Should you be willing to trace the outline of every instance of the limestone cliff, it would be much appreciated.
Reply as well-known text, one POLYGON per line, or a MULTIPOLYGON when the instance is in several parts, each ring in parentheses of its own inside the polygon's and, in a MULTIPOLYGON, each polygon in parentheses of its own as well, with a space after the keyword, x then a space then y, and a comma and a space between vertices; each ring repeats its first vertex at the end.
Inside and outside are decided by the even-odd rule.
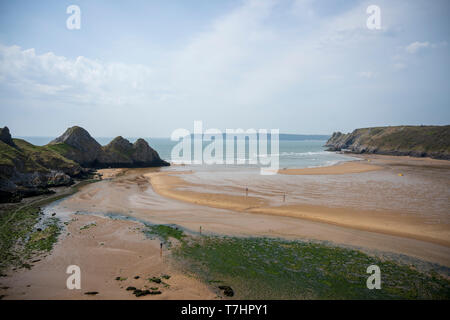
POLYGON ((67 129, 65 133, 51 142, 48 146, 62 155, 67 158, 75 161, 85 167, 99 168, 118 167, 146 167, 167 166, 170 164, 161 159, 156 151, 150 147, 146 141, 142 139, 138 139, 133 145, 127 140, 120 136, 111 141, 108 145, 102 147, 85 129, 76 126, 67 129))
POLYGON ((405 155, 417 157, 427 157, 450 160, 450 125, 445 126, 406 126, 378 127, 357 129, 350 133, 344 134, 340 132, 335 132, 327 142, 325 146, 331 151, 339 151, 343 150, 354 153, 369 153, 389 155, 405 155))
POLYGON ((64 157, 50 149, 43 147, 35 146, 21 139, 12 139, 7 127, 1 129, 0 140, 0 202, 18 201, 24 196, 36 195, 49 192, 48 188, 53 187, 72 184, 74 177, 78 177, 83 175, 85 171, 79 164, 64 157))
POLYGON ((129 167, 143 167, 166 166, 170 164, 160 158, 157 152, 149 146, 145 140, 139 139, 133 144, 121 137, 117 137, 106 146, 102 147, 87 131, 80 127, 76 126, 67 129, 65 133, 45 146, 36 146, 20 139, 13 139, 7 127, 0 129, 0 202, 19 201, 22 197, 51 192, 48 188, 72 184, 74 178, 85 178, 91 174, 90 168, 129 167))

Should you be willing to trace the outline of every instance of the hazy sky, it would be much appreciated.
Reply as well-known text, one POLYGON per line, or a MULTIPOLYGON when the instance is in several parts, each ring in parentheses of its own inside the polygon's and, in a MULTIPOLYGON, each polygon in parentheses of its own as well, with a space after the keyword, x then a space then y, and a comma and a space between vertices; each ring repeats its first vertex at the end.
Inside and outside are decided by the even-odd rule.
POLYGON ((8 125, 14 135, 56 136, 72 125, 84 126, 93 136, 168 136, 176 128, 193 129, 193 120, 202 120, 206 128, 279 128, 280 132, 329 134, 335 131, 350 131, 358 127, 407 124, 450 124, 450 1, 446 0, 383 0, 360 1, 338 0, 284 0, 232 1, 216 0, 102 1, 96 0, 76 1, 15 1, 0 1, 0 126, 8 125), (81 8, 81 30, 70 30, 66 28, 67 7, 74 4, 81 8), (381 30, 369 30, 366 25, 368 6, 374 4, 381 8, 381 30))

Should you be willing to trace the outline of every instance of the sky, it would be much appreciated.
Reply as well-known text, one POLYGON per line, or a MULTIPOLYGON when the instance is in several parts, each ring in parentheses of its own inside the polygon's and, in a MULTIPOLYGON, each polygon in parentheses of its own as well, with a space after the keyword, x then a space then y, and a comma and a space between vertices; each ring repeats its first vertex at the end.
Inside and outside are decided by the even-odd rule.
POLYGON ((278 129, 283 133, 312 134, 330 134, 335 131, 348 132, 361 127, 392 125, 450 124, 450 0, 369 0, 224 0, 216 1, 200 0, 134 1, 72 0, 0 1, 0 126, 8 126, 14 136, 57 136, 73 125, 83 126, 95 137, 118 136, 167 137, 177 128, 193 129, 193 121, 202 120, 204 128, 233 129, 278 129), (366 11, 369 4, 380 7, 381 29, 368 29, 366 22, 370 15, 366 11), (80 7, 80 29, 68 29, 66 23, 70 15, 66 11, 71 4, 80 7))

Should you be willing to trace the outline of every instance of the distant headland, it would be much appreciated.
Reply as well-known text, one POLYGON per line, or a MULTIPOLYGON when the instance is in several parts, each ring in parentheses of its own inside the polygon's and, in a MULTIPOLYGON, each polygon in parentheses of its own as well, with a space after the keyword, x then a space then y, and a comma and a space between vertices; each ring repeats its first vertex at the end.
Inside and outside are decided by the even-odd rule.
POLYGON ((330 151, 344 151, 354 153, 366 153, 401 156, 428 157, 440 159, 450 160, 450 125, 444 126, 400 126, 378 127, 356 129, 351 133, 344 134, 340 132, 335 132, 327 142, 325 146, 330 151))

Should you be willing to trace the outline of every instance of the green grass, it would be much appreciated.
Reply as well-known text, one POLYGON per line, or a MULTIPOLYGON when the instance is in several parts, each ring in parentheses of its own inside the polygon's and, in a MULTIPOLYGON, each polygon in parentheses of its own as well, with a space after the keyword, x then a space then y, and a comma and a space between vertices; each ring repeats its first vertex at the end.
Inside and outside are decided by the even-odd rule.
POLYGON ((434 272, 422 273, 412 267, 370 256, 360 251, 314 243, 263 238, 226 238, 206 236, 183 241, 174 253, 189 271, 199 276, 207 283, 230 285, 235 292, 235 298, 246 299, 450 299, 450 282, 434 272), (366 286, 367 279, 370 275, 366 273, 367 267, 374 264, 381 268, 381 290, 369 290, 366 286))
POLYGON ((19 151, 13 147, 7 144, 2 141, 0 141, 0 165, 9 166, 14 166, 14 162, 13 160, 19 155, 19 151))
POLYGON ((364 146, 370 149, 375 149, 380 153, 396 152, 421 154, 425 153, 429 155, 435 154, 450 155, 450 125, 445 126, 399 126, 383 127, 363 128, 354 130, 352 133, 344 134, 340 134, 335 133, 325 145, 331 145, 338 143, 348 142, 344 148, 351 148, 355 146, 364 146))
POLYGON ((178 228, 165 225, 144 225, 146 226, 146 230, 144 232, 146 235, 151 237, 153 236, 157 236, 167 244, 170 244, 168 240, 171 238, 173 238, 177 240, 182 240, 185 236, 182 230, 178 229, 178 228))
POLYGON ((2 273, 9 267, 19 267, 28 265, 26 262, 36 254, 52 250, 53 244, 57 241, 60 230, 57 218, 51 218, 46 221, 40 231, 34 229, 35 224, 39 221, 39 210, 37 206, 29 206, 20 209, 4 211, 0 214, 0 273, 2 273))
POLYGON ((179 240, 180 244, 173 253, 184 269, 196 275, 212 286, 225 285, 231 286, 235 292, 235 298, 242 299, 450 299, 450 281, 434 271, 422 272, 411 266, 369 255, 360 251, 346 248, 316 243, 265 238, 244 238, 211 236, 195 237, 184 235, 180 229, 165 225, 148 225, 144 232, 148 235, 155 235, 167 242, 172 238, 179 240), (367 278, 371 275, 365 272, 370 265, 378 265, 381 270, 381 290, 368 290, 366 284, 367 278))
POLYGON ((39 209, 35 207, 27 207, 19 210, 10 210, 1 212, 0 217, 0 273, 3 273, 6 268, 10 266, 17 266, 22 265, 26 257, 24 255, 23 244, 26 240, 27 236, 32 232, 33 226, 37 223, 39 215, 39 209))
POLYGON ((38 252, 52 251, 53 245, 57 242, 61 229, 59 225, 59 219, 55 218, 50 218, 45 222, 45 226, 43 230, 33 232, 30 236, 25 246, 25 250, 31 254, 40 253, 38 252))
MULTIPOLYGON (((38 163, 32 160, 29 155, 25 152, 20 149, 11 146, 1 141, 0 142, 0 166, 15 167, 21 172, 37 171, 42 172, 47 172, 48 170, 38 163)), ((14 139, 14 143, 19 142, 14 139)))
POLYGON ((50 169, 60 170, 64 172, 75 172, 80 171, 81 167, 73 161, 66 158, 59 153, 46 146, 35 146, 21 139, 12 139, 16 146, 15 148, 1 141, 0 142, 0 166, 11 167, 15 167, 17 171, 25 173, 38 171, 39 172, 49 172, 50 169))
POLYGON ((79 168, 79 165, 75 162, 71 160, 66 158, 55 150, 48 146, 36 146, 29 143, 24 140, 18 139, 13 139, 14 142, 23 153, 32 161, 38 164, 43 167, 51 169, 58 169, 63 171, 68 170, 74 168, 79 168))
POLYGON ((56 143, 54 144, 49 144, 45 146, 48 149, 56 152, 62 155, 68 154, 69 153, 75 150, 73 147, 65 143, 56 143))
POLYGON ((30 259, 34 255, 46 251, 50 251, 54 243, 56 243, 60 231, 56 218, 49 218, 44 224, 42 231, 34 231, 34 227, 39 220, 40 207, 68 196, 78 191, 83 186, 99 180, 85 180, 67 190, 63 193, 38 199, 28 204, 15 204, 6 209, 0 211, 0 274, 10 267, 20 267, 26 265, 26 261, 30 259))

